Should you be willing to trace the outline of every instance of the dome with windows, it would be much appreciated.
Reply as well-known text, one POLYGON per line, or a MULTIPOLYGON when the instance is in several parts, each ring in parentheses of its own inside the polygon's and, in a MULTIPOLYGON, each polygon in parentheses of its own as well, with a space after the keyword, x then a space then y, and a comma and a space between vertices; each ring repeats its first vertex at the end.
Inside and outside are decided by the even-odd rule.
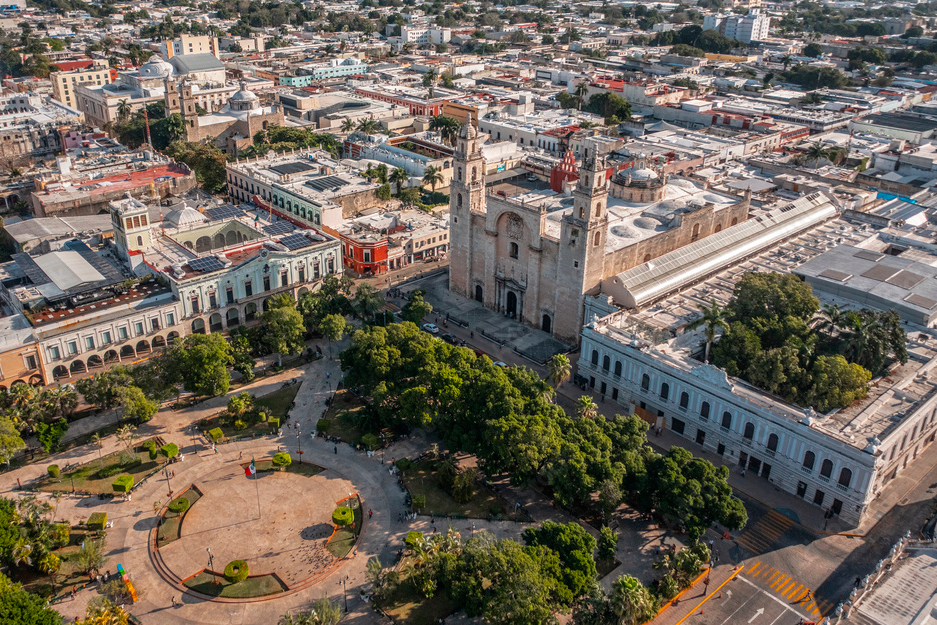
POLYGON ((171 211, 165 216, 164 221, 170 228, 182 228, 202 224, 208 221, 206 217, 198 211, 188 206, 183 206, 182 208, 171 211))
POLYGON ((165 78, 174 74, 174 67, 168 62, 159 57, 155 57, 154 59, 146 63, 140 67, 139 72, 140 78, 165 78))

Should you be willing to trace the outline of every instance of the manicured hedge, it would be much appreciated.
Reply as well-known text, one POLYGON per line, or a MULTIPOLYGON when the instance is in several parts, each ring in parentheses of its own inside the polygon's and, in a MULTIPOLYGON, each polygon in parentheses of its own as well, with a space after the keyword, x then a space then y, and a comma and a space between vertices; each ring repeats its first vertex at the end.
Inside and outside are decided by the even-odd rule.
POLYGON ((267 423, 272 426, 273 429, 275 430, 279 429, 280 425, 280 419, 271 417, 267 419, 267 423))
POLYGON ((189 507, 190 503, 188 499, 184 497, 180 497, 169 504, 168 507, 169 510, 174 513, 180 514, 186 511, 189 507))
POLYGON ((179 453, 179 449, 177 445, 173 443, 168 443, 160 448, 161 453, 165 456, 170 459, 174 458, 179 453))
POLYGON ((249 571, 248 564, 242 560, 236 560, 227 564, 224 570, 224 576, 229 582, 234 583, 244 581, 249 575, 249 571))
POLYGON ((57 464, 52 464, 47 467, 47 471, 49 476, 53 478, 58 478, 60 475, 60 469, 57 464))
POLYGON ((346 526, 352 524, 354 521, 354 514, 350 507, 342 506, 335 509, 332 514, 332 519, 334 524, 340 526, 346 526))
POLYGON ((134 478, 129 475, 121 475, 112 482, 112 487, 115 492, 120 492, 127 493, 134 487, 134 478))
POLYGON ((89 530, 104 530, 107 522, 107 512, 95 512, 90 515, 86 523, 89 530))
POLYGON ((158 455, 155 441, 151 439, 144 442, 143 446, 148 452, 150 460, 156 460, 158 455))
POLYGON ((317 422, 316 429, 321 432, 328 432, 331 424, 330 420, 324 418, 320 418, 317 422))
POLYGON ((223 433, 221 428, 217 427, 208 431, 209 436, 213 442, 217 442, 223 437, 223 433))
POLYGON ((285 467, 291 465, 291 458, 289 454, 281 452, 274 455, 272 459, 273 464, 279 467, 285 467))

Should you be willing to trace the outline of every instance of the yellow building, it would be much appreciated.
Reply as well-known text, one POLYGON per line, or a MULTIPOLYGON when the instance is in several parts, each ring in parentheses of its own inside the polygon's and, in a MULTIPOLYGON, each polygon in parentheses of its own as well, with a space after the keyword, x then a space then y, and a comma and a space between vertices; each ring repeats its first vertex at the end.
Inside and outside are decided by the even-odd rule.
POLYGON ((50 75, 54 99, 72 108, 77 108, 76 88, 81 85, 88 86, 110 84, 116 77, 116 71, 111 70, 107 65, 106 61, 102 61, 103 67, 99 65, 95 67, 65 72, 55 72, 50 75))
POLYGON ((37 385, 46 385, 37 340, 32 329, 22 315, 14 314, 0 319, 0 390, 8 389, 15 384, 26 383, 37 385))

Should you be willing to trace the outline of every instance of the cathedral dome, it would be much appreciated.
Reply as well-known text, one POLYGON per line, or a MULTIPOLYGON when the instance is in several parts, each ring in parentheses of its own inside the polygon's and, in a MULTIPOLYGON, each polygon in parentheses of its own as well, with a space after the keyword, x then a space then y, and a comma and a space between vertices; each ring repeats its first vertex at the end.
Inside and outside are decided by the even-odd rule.
POLYGON ((157 57, 140 67, 138 75, 142 78, 166 78, 174 73, 174 67, 168 62, 159 57, 157 57))
POLYGON ((258 96, 251 91, 245 88, 244 84, 241 82, 241 89, 231 96, 230 100, 233 102, 247 102, 259 100, 258 96))
POLYGON ((624 174, 630 174, 633 180, 653 180, 658 178, 658 174, 652 170, 647 168, 641 168, 637 169, 634 168, 625 170, 624 174))
POLYGON ((208 222, 206 217, 198 211, 185 205, 183 208, 174 210, 167 214, 164 220, 170 227, 177 228, 191 226, 208 222))

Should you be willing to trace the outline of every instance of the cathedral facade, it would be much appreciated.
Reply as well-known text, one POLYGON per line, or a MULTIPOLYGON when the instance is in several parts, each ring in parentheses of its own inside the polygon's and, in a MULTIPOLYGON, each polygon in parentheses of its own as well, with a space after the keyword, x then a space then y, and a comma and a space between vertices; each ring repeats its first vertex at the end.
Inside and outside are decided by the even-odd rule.
POLYGON ((714 193, 687 180, 673 180, 646 168, 643 158, 609 182, 605 158, 587 138, 578 181, 572 193, 539 195, 532 193, 510 198, 487 193, 480 135, 470 122, 461 129, 454 157, 454 174, 450 189, 450 292, 482 302, 486 307, 546 332, 565 344, 577 344, 583 323, 584 298, 599 293, 603 280, 747 218, 749 199, 714 193))

